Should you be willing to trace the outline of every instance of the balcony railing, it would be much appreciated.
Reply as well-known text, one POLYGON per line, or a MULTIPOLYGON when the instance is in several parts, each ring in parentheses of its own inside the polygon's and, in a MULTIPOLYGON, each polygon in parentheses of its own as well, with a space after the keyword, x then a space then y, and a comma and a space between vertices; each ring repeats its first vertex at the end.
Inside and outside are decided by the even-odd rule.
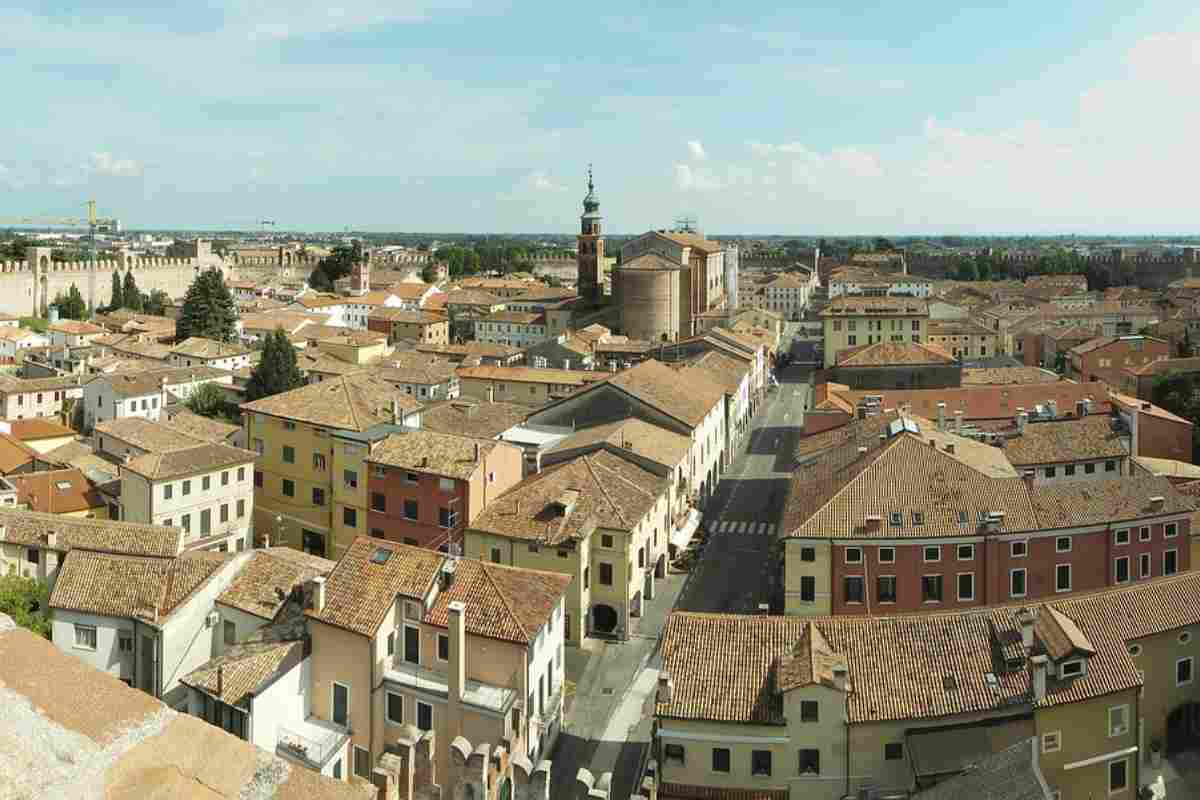
POLYGON ((302 760, 318 770, 322 769, 334 754, 344 743, 349 734, 349 719, 346 729, 326 721, 309 719, 303 725, 303 732, 281 725, 277 735, 277 754, 302 760))

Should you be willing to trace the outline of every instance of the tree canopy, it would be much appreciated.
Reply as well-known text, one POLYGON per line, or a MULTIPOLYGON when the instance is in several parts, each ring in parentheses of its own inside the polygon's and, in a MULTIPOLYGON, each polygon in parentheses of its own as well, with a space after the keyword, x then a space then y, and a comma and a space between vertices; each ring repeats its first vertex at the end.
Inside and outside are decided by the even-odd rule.
POLYGON ((1192 447, 1192 461, 1195 462, 1200 455, 1200 397, 1197 393, 1200 388, 1200 381, 1190 373, 1167 372, 1156 377, 1152 386, 1151 399, 1153 403, 1170 412, 1193 422, 1192 447))
POLYGON ((51 624, 49 612, 49 585, 44 582, 11 573, 0 577, 0 612, 11 617, 18 626, 25 628, 47 639, 51 638, 51 624))
POLYGON ((61 291, 57 294, 53 303, 57 307, 60 318, 76 320, 85 320, 88 316, 88 311, 86 303, 76 285, 72 284, 65 296, 61 291))
POLYGON ((236 335, 237 309, 220 269, 211 268, 199 274, 187 291, 176 325, 176 333, 179 340, 197 336, 223 342, 235 341, 236 335))
POLYGON ((355 241, 348 245, 339 245, 334 247, 330 255, 322 258, 309 277, 309 286, 319 291, 328 291, 333 289, 335 281, 350 274, 354 264, 366 258, 361 241, 355 241))
POLYGON ((143 300, 142 295, 137 285, 132 269, 126 272, 122 291, 123 307, 140 313, 143 309, 143 300))
POLYGON ((228 416, 228 408, 229 404, 225 394, 216 383, 208 382, 200 385, 188 398, 185 404, 193 413, 210 418, 224 418, 228 416))
POLYGON ((304 380, 298 367, 295 349, 282 328, 278 328, 265 338, 260 362, 255 366, 246 387, 246 400, 252 401, 304 386, 304 380))
POLYGON ((110 302, 108 308, 112 311, 123 307, 124 301, 123 285, 119 271, 114 270, 112 276, 112 286, 110 302))

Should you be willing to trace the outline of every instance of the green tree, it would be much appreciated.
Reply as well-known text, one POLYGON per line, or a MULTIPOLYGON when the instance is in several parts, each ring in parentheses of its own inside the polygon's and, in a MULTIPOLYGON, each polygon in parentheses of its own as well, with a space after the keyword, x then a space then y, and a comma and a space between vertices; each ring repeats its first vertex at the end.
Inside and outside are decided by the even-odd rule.
POLYGON ((213 418, 223 418, 228 416, 228 402, 225 393, 214 383, 203 383, 190 395, 185 404, 192 412, 202 416, 213 418))
POLYGON ((57 308, 61 319, 83 320, 87 318, 87 307, 76 285, 72 284, 66 295, 60 292, 55 296, 54 304, 57 308))
POLYGON ((170 304, 171 300, 168 294, 163 290, 155 288, 145 300, 144 305, 144 311, 148 314, 160 316, 164 315, 166 306, 170 304))
POLYGON ((969 258, 963 257, 958 261, 956 273, 956 279, 962 281, 973 281, 978 280, 979 276, 974 261, 969 258))
POLYGON ((428 284, 433 284, 436 280, 436 268, 434 264, 428 263, 422 268, 421 275, 423 281, 428 284))
POLYGON ((47 639, 51 638, 51 624, 48 605, 49 588, 47 583, 15 574, 11 573, 0 578, 0 612, 12 618, 17 625, 27 629, 47 639))
POLYGON ((179 340, 197 336, 224 342, 233 341, 236 337, 237 309, 220 269, 210 268, 199 275, 188 289, 176 323, 176 333, 179 340))
POLYGON ((33 242, 21 236, 15 236, 5 241, 0 243, 0 261, 5 261, 9 260, 16 261, 24 260, 26 254, 25 251, 33 242))
POLYGON ((138 312, 142 311, 143 305, 143 301, 141 293, 137 286, 132 270, 128 270, 125 277, 122 291, 123 307, 138 312))
POLYGON ((123 288, 120 274, 118 270, 114 270, 112 277, 112 289, 109 307, 110 312, 124 307, 124 299, 123 288))
POLYGON ((1192 443, 1192 461, 1195 462, 1200 456, 1200 397, 1196 394, 1200 388, 1200 382, 1190 373, 1169 372, 1157 376, 1152 386, 1151 399, 1153 403, 1170 412, 1193 422, 1192 443))
POLYGON ((254 367, 245 392, 247 402, 288 391, 304 385, 304 380, 298 368, 295 350, 282 328, 278 328, 265 338, 260 362, 254 367))
POLYGON ((1190 336, 1190 330, 1186 325, 1183 339, 1178 343, 1178 357, 1183 358, 1193 357, 1194 351, 1190 336))

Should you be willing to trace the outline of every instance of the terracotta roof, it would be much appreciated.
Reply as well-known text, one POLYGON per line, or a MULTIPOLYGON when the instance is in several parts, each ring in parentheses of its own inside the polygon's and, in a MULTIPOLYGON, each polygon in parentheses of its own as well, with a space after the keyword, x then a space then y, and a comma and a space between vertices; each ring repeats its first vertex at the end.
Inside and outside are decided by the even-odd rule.
POLYGON ((945 402, 947 419, 953 418, 955 410, 964 410, 964 420, 1014 419, 1018 408, 1030 409, 1053 399, 1061 411, 1074 410, 1076 402, 1089 398, 1093 399, 1093 413, 1107 412, 1109 391, 1103 382, 1073 383, 1065 380, 1054 383, 1002 386, 969 386, 958 388, 889 390, 833 390, 854 407, 868 395, 882 396, 884 409, 906 406, 912 414, 929 419, 936 418, 938 402, 945 402))
POLYGON ((69 320, 63 320, 48 327, 50 331, 75 335, 102 334, 106 332, 105 328, 85 321, 69 320))
POLYGON ((1047 800, 1046 783, 1038 762, 1038 738, 1032 737, 1023 739, 1005 749, 973 759, 968 768, 962 772, 912 794, 912 800, 961 800, 965 798, 986 798, 990 800, 1047 800))
POLYGON ((433 287, 429 284, 412 282, 403 282, 393 285, 389 291, 402 299, 413 300, 418 299, 433 287))
POLYGON ((439 354, 474 356, 503 359, 518 355, 522 352, 520 348, 498 343, 471 341, 461 345, 449 345, 418 344, 415 349, 419 352, 439 354))
POLYGON ((992 368, 963 368, 962 373, 962 386, 975 385, 1005 385, 1054 383, 1060 381, 1061 377, 1052 371, 1036 367, 996 367, 992 368))
POLYGON ((182 549, 182 530, 175 528, 121 521, 91 519, 0 508, 0 524, 3 528, 3 541, 47 548, 49 533, 57 534, 56 545, 51 549, 66 551, 76 548, 114 553, 165 557, 176 556, 182 549))
POLYGON ((46 418, 28 418, 30 419, 12 420, 7 421, 12 436, 22 441, 32 441, 75 436, 75 430, 46 418))
POLYGON ((290 333, 295 333, 307 325, 316 324, 323 324, 328 318, 324 315, 281 310, 269 312, 242 315, 240 319, 243 331, 264 331, 268 332, 281 328, 290 333))
POLYGON ((497 311, 476 320, 476 324, 490 322, 529 325, 545 325, 545 315, 540 313, 532 312, 508 311, 497 311))
POLYGON ((629 418, 579 429, 554 444, 545 452, 556 453, 567 451, 594 449, 606 444, 612 447, 623 449, 673 469, 687 458, 691 448, 691 440, 687 437, 638 418, 629 418))
POLYGON ((880 434, 886 432, 892 421, 900 418, 900 414, 894 411, 870 415, 862 419, 854 418, 844 425, 800 438, 794 451, 798 462, 806 460, 814 455, 847 445, 853 446, 856 452, 859 445, 876 445, 880 434))
POLYGON ((825 317, 872 315, 893 315, 928 316, 928 302, 922 299, 894 296, 879 297, 867 296, 849 296, 843 295, 832 299, 827 307, 819 315, 825 317))
POLYGON ((409 324, 422 324, 426 325, 446 322, 446 318, 442 315, 418 310, 410 310, 399 308, 381 308, 371 313, 368 319, 409 324))
POLYGON ((1023 434, 1006 439, 1004 450, 1010 462, 1017 466, 1070 462, 1087 459, 1115 458, 1129 455, 1121 436, 1112 430, 1111 419, 1108 415, 1093 414, 1082 418, 1072 419, 1060 419, 1026 423, 1023 434))
POLYGON ((50 599, 50 608, 111 616, 134 618, 150 624, 158 624, 231 559, 230 555, 204 552, 188 552, 173 558, 164 558, 114 554, 75 549, 70 552, 58 572, 50 599))
POLYGON ((618 388, 647 404, 692 427, 698 426, 712 409, 723 401, 724 389, 710 377, 697 371, 679 373, 657 360, 649 359, 606 379, 605 383, 618 388))
POLYGON ((1144 474, 1110 479, 1054 482, 1035 485, 1030 493, 1030 498, 1037 516, 1039 528, 1044 529, 1113 524, 1158 515, 1187 513, 1193 509, 1193 503, 1177 491, 1168 479, 1144 474), (1162 506, 1155 506, 1149 499, 1156 496, 1164 497, 1162 506))
POLYGON ((471 367, 459 367, 458 372, 460 379, 479 379, 523 383, 545 383, 580 386, 605 380, 607 374, 592 371, 539 368, 516 366, 497 366, 482 365, 471 367))
POLYGON ((380 423, 393 421, 393 400, 399 400, 402 412, 411 412, 420 407, 417 402, 391 385, 371 375, 360 373, 339 376, 245 404, 240 407, 244 412, 268 414, 279 417, 343 430, 362 431, 380 423))
POLYGON ((297 351, 297 364, 302 373, 314 372, 325 375, 347 375, 364 372, 369 368, 365 365, 349 363, 327 353, 305 350, 297 351))
POLYGON ((370 367, 371 373, 378 378, 392 384, 414 384, 437 385, 451 382, 457 375, 456 366, 447 360, 431 355, 410 351, 389 355, 370 367))
POLYGON ((345 552, 327 579, 324 610, 305 612, 311 618, 367 636, 373 636, 398 595, 416 599, 424 598, 436 578, 444 556, 434 551, 366 537, 357 537, 345 552), (379 564, 371 558, 380 550, 392 553, 379 564))
POLYGON ((513 403, 480 401, 467 398, 459 398, 430 405, 423 408, 421 414, 421 429, 445 433, 459 433, 463 435, 484 438, 494 438, 525 419, 530 410, 528 406, 513 403))
POLYGON ((1162 359, 1126 369, 1125 371, 1136 375, 1147 375, 1174 372, 1200 372, 1200 357, 1162 359))
POLYGON ((31 330, 23 328, 14 328, 10 326, 0 326, 0 339, 12 341, 23 341, 32 337, 39 337, 44 336, 31 330))
POLYGON ((373 446, 369 455, 365 460, 369 463, 415 470, 425 473, 461 480, 468 480, 479 470, 481 463, 499 443, 493 439, 479 439, 447 433, 440 433, 427 430, 412 430, 402 433, 393 433, 373 446))
POLYGON ((573 578, 561 573, 516 568, 470 559, 456 559, 453 583, 440 593, 425 614, 423 622, 440 627, 448 627, 448 606, 450 602, 462 602, 467 606, 463 624, 467 633, 522 644, 529 644, 550 618, 573 578))
POLYGON ((485 291, 472 289, 457 289, 445 295, 445 303, 447 307, 454 305, 481 306, 493 306, 506 304, 506 300, 485 291))
POLYGON ((611 334, 611 329, 597 323, 592 323, 575 331, 575 335, 589 342, 596 342, 611 334))
POLYGON ((718 252, 722 249, 720 243, 706 239, 701 235, 689 232, 680 232, 672 231, 670 232, 661 232, 659 235, 681 245, 686 246, 705 253, 713 253, 718 252))
POLYGON ((124 469, 154 481, 183 476, 251 463, 257 458, 257 453, 228 445, 214 442, 204 442, 189 446, 178 446, 173 449, 150 452, 136 457, 123 465, 124 469))
POLYGON ((658 797, 662 800, 788 800, 789 796, 787 789, 736 789, 699 786, 669 782, 664 782, 659 786, 658 797))
MULTIPOLYGON (((1151 474, 1164 477, 1169 477, 1191 481, 1200 480, 1200 466, 1192 463, 1171 459, 1140 456, 1134 456, 1135 463, 1151 474)), ((1176 490, 1183 491, 1185 484, 1176 484, 1176 490)), ((1187 493, 1191 493, 1190 489, 1187 493)))
POLYGON ((618 530, 630 530, 651 510, 666 487, 665 479, 611 452, 598 450, 552 466, 528 478, 491 502, 470 525, 470 529, 516 539, 530 540, 552 546, 586 537, 597 527, 618 530))
POLYGON ((350 330, 345 328, 324 326, 313 326, 301 330, 298 335, 303 338, 323 344, 344 345, 358 347, 367 347, 387 342, 387 334, 368 330, 350 330))
POLYGON ((1060 341, 1079 340, 1086 341, 1092 339, 1096 336, 1096 329, 1078 325, 1068 325, 1066 326, 1056 325, 1043 334, 1048 338, 1055 341, 1060 341))
POLYGON ((1103 336, 1101 337, 1096 337, 1070 348, 1069 353, 1076 355, 1082 355, 1107 346, 1119 341, 1119 337, 1103 336))
POLYGON ((0 433, 0 474, 9 475, 24 466, 40 458, 39 453, 9 434, 0 433))
POLYGON ((674 271, 684 269, 686 265, 654 252, 646 252, 621 263, 615 267, 620 271, 657 271, 661 270, 674 271))
POLYGON ((838 367, 919 365, 938 364, 954 364, 957 360, 940 345, 904 342, 879 342, 854 348, 848 348, 839 352, 836 359, 838 367))
POLYGON ((229 647, 220 655, 180 679, 182 684, 202 691, 228 705, 246 707, 250 695, 255 694, 266 681, 274 676, 281 668, 299 660, 304 651, 304 642, 297 640, 238 643, 229 647))
POLYGON ((96 423, 94 430, 98 436, 108 436, 147 451, 157 452, 200 444, 203 440, 160 423, 139 417, 121 417, 96 423))
POLYGON ((679 372, 686 377, 698 371, 703 378, 721 387, 727 394, 737 395, 750 368, 745 361, 715 350, 711 350, 704 353, 698 358, 686 364, 679 372))
POLYGON ((172 355, 208 359, 217 359, 244 355, 250 352, 248 348, 237 344, 226 343, 200 337, 190 337, 172 347, 172 355))
POLYGON ((17 503, 33 511, 54 514, 65 514, 83 512, 105 507, 105 501, 79 469, 71 468, 7 476, 9 481, 18 491, 17 503))
POLYGON ((998 331, 969 319, 950 319, 946 320, 930 320, 927 329, 927 336, 958 336, 967 335, 971 336, 990 335, 999 335, 998 331))
POLYGON ((173 412, 168 420, 159 423, 177 434, 213 442, 226 442, 236 433, 241 430, 240 426, 196 414, 185 408, 182 408, 173 412))
POLYGON ((32 393, 68 389, 78 389, 91 380, 91 376, 69 375, 42 378, 24 379, 18 378, 5 374, 0 374, 0 394, 32 393))
POLYGON ((217 597, 215 601, 267 620, 274 620, 294 589, 314 577, 329 574, 336 566, 335 562, 286 547, 275 547, 253 551, 248 561, 228 587, 217 597))
POLYGON ((204 365, 166 369, 153 369, 137 373, 125 373, 100 376, 94 380, 107 382, 114 394, 123 397, 137 397, 154 394, 160 391, 165 380, 167 386, 183 384, 195 381, 214 380, 230 374, 226 371, 204 365))
POLYGON ((1136 409, 1140 413, 1191 426, 1191 421, 1174 414, 1152 403, 1109 390, 1109 399, 1115 404, 1129 410, 1136 409))
POLYGON ((777 685, 779 690, 783 692, 796 688, 814 685, 821 685, 831 688, 838 689, 833 670, 839 667, 845 669, 847 665, 844 656, 833 652, 816 624, 811 622, 803 631, 799 639, 789 652, 782 655, 777 666, 777 685))

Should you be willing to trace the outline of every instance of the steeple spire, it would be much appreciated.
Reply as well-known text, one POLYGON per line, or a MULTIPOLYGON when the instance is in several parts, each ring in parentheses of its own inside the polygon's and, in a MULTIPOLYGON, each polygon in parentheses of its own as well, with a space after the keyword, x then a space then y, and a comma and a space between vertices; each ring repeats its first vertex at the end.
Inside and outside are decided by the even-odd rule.
POLYGON ((592 165, 593 164, 589 163, 588 168, 588 187, 589 193, 594 192, 593 178, 592 169, 592 165))

